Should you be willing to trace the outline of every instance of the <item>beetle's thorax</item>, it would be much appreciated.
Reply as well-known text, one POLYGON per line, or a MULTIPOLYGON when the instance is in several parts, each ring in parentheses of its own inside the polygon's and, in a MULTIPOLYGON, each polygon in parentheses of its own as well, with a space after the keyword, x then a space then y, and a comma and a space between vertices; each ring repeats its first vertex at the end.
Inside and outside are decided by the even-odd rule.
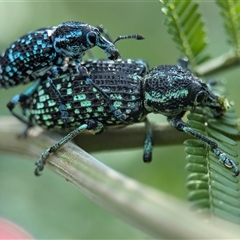
POLYGON ((198 106, 207 106, 213 108, 219 105, 217 97, 213 93, 209 91, 207 85, 189 71, 182 68, 178 66, 164 65, 153 68, 145 77, 143 81, 144 101, 144 106, 147 111, 150 112, 162 114, 168 117, 175 116, 182 113, 192 109, 198 106))

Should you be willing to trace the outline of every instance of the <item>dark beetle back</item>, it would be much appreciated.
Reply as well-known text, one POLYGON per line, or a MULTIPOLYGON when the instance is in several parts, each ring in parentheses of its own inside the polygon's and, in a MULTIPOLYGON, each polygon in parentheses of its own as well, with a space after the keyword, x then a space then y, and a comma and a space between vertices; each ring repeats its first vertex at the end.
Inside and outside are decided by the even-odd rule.
POLYGON ((34 72, 37 76, 37 70, 43 73, 42 74, 54 64, 56 64, 57 58, 57 54, 53 48, 50 39, 48 35, 48 31, 52 31, 52 28, 43 28, 33 32, 31 32, 23 36, 10 45, 0 56, 0 88, 8 88, 17 85, 21 83, 28 83, 34 79, 34 72))
MULTIPOLYGON (((49 83, 43 81, 31 97, 26 101, 25 114, 34 123, 46 129, 62 130, 67 127, 68 130, 74 129, 89 120, 95 120, 100 122, 104 125, 116 125, 123 124, 109 111, 109 104, 103 96, 91 85, 87 84, 83 77, 77 73, 73 74, 69 74, 69 70, 74 72, 75 67, 71 66, 67 72, 59 78, 53 80, 54 84, 57 88, 65 100, 69 118, 69 123, 66 125, 61 119, 58 100, 53 92, 49 83)), ((115 63, 108 60, 99 60, 95 62, 87 61, 85 65, 91 73, 90 76, 93 81, 104 92, 108 94, 114 106, 127 116, 126 120, 130 123, 139 121, 143 116, 144 111, 143 107, 142 84, 142 76, 147 72, 146 64, 142 61, 135 61, 128 66, 127 60, 119 60, 115 63)))

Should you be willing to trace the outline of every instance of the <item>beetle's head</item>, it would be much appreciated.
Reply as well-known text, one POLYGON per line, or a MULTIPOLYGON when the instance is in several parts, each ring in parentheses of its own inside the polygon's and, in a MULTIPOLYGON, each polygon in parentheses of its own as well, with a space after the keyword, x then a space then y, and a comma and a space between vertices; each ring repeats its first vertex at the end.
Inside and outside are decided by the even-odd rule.
POLYGON ((198 106, 203 107, 209 107, 212 111, 215 117, 219 117, 223 115, 223 113, 227 111, 229 105, 226 100, 214 94, 203 81, 190 72, 190 71, 179 66, 171 65, 164 65, 153 68, 145 77, 144 80, 144 105, 145 109, 149 112, 159 113, 164 115, 168 117, 171 116, 176 116, 189 110, 193 109, 198 106))
POLYGON ((65 57, 69 57, 73 58, 78 59, 82 57, 86 51, 96 46, 97 46, 104 50, 107 56, 111 60, 116 60, 120 56, 119 52, 114 45, 114 44, 109 41, 102 36, 98 28, 92 26, 86 23, 70 21, 69 22, 65 22, 57 26, 51 35, 52 41, 56 52, 65 57))

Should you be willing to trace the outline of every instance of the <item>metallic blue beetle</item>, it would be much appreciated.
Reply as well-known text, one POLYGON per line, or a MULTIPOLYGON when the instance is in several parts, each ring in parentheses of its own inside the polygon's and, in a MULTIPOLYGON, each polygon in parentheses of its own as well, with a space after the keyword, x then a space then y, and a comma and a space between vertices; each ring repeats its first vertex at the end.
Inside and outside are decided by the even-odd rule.
POLYGON ((146 63, 141 60, 123 60, 119 59, 114 62, 106 60, 89 61, 82 63, 91 74, 91 78, 104 93, 108 94, 111 99, 107 99, 93 86, 89 86, 84 80, 84 75, 76 74, 74 66, 70 67, 62 76, 54 79, 57 88, 63 97, 67 99, 66 109, 68 112, 68 124, 60 119, 61 114, 58 107, 58 101, 48 82, 42 81, 34 93, 30 97, 22 95, 19 102, 24 116, 29 127, 36 125, 40 126, 48 130, 56 130, 61 132, 68 131, 72 131, 58 142, 45 151, 37 163, 36 175, 40 174, 48 157, 51 153, 56 151, 67 142, 83 131, 87 130, 94 134, 102 132, 105 127, 116 126, 122 126, 123 122, 108 108, 110 104, 121 111, 125 126, 126 125, 144 121, 146 125, 146 132, 144 144, 144 151, 143 158, 145 162, 151 161, 153 140, 150 124, 146 118, 149 113, 161 114, 167 117, 168 122, 175 128, 203 141, 208 145, 215 156, 226 166, 234 170, 235 175, 239 175, 239 170, 233 160, 227 157, 225 153, 218 148, 218 144, 209 138, 193 129, 181 119, 187 111, 192 110, 197 107, 206 107, 210 109, 214 117, 218 118, 222 117, 229 107, 228 101, 224 98, 218 96, 211 91, 207 84, 197 77, 182 64, 180 66, 172 65, 161 65, 149 70, 146 63))
MULTIPOLYGON (((29 33, 21 37, 11 44, 0 56, 0 88, 4 88, 7 89, 23 83, 24 84, 34 81, 35 82, 30 88, 26 90, 25 94, 29 96, 33 93, 38 86, 40 81, 48 81, 51 83, 51 87, 56 90, 55 84, 53 79, 59 75, 63 74, 71 63, 75 63, 78 72, 84 71, 80 63, 85 52, 95 46, 97 46, 104 50, 107 56, 111 60, 115 60, 121 55, 113 43, 118 40, 130 38, 143 39, 142 35, 132 35, 120 36, 113 42, 110 41, 101 35, 102 29, 101 27, 94 27, 86 23, 80 22, 68 21, 53 27, 43 28, 29 33)), ((59 92, 59 91, 55 91, 55 93, 58 97, 59 101, 59 108, 62 113, 61 117, 63 120, 67 120, 66 103, 59 92)), ((18 117, 12 110, 18 102, 20 96, 16 95, 8 106, 10 110, 17 117, 18 117)), ((92 81, 87 73, 85 77, 86 82, 91 85, 97 87, 92 81)), ((118 113, 117 110, 113 109, 118 113)), ((98 90, 102 93, 100 89, 98 90)))

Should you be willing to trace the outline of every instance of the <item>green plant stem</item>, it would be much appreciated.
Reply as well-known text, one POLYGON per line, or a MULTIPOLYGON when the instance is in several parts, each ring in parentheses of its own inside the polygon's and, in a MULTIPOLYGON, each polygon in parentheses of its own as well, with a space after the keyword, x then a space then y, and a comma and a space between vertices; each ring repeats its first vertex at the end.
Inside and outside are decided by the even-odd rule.
MULTIPOLYGON (((224 229, 218 228, 210 223, 206 224, 194 216, 183 203, 167 195, 140 183, 123 175, 108 167, 72 143, 68 143, 56 153, 51 155, 48 160, 47 166, 62 177, 73 184, 95 202, 108 210, 118 217, 154 238, 188 239, 201 238, 236 238, 238 233, 234 234, 235 228, 233 229, 228 223, 224 223, 224 229)), ((35 159, 40 156, 41 152, 57 141, 60 137, 52 133, 51 137, 44 133, 39 134, 38 130, 31 133, 29 137, 21 141, 16 138, 16 133, 19 132, 19 124, 13 124, 15 121, 9 122, 10 118, 2 118, 0 122, 0 133, 1 137, 0 146, 0 150, 6 151, 17 154, 23 154, 30 158, 35 159)))
MULTIPOLYGON (((74 143, 82 148, 86 151, 90 152, 101 151, 106 151, 122 149, 143 148, 143 144, 145 133, 145 128, 143 123, 133 125, 119 129, 114 128, 106 130, 103 134, 95 135, 90 134, 86 132, 80 134, 74 139, 74 143)), ((26 147, 24 144, 28 144, 29 138, 23 139, 25 140, 20 142, 17 136, 24 131, 25 126, 13 117, 0 117, 0 135, 3 140, 5 137, 5 142, 1 141, 0 146, 0 150, 4 150, 8 152, 12 152, 15 147, 14 143, 18 145, 23 143, 23 148, 26 147), (7 143, 7 141, 13 141, 13 143, 7 143)), ((153 124, 153 130, 154 146, 170 146, 182 144, 186 140, 192 137, 182 132, 179 132, 171 127, 168 123, 162 123, 160 124, 153 124)), ((34 137, 40 134, 42 135, 51 136, 55 135, 59 137, 59 134, 50 132, 44 131, 40 128, 36 127, 30 130, 29 135, 34 137)), ((228 135, 232 139, 236 141, 240 141, 240 135, 228 135)), ((30 140, 30 143, 35 140, 35 138, 30 140)))
POLYGON ((227 69, 229 69, 240 65, 240 61, 239 56, 236 55, 236 52, 232 51, 228 51, 230 52, 223 54, 220 56, 212 59, 200 65, 195 68, 196 73, 200 76, 209 76, 227 69))
MULTIPOLYGON (((99 151, 136 148, 143 148, 144 139, 145 133, 145 128, 143 123, 133 125, 119 129, 113 128, 105 130, 104 134, 95 135, 85 132, 82 133, 75 138, 74 141, 76 144, 88 152, 99 151)), ((153 128, 154 146, 161 146, 182 144, 184 140, 190 138, 185 133, 179 132, 174 129, 167 123, 163 124, 154 124, 153 128)), ((6 135, 15 137, 19 134, 23 132, 25 126, 13 117, 0 117, 0 135, 6 135)), ((42 130, 36 126, 35 128, 31 129, 29 133, 31 135, 38 135, 42 130)), ((44 135, 52 135, 52 132, 48 132, 44 131, 44 135)))

